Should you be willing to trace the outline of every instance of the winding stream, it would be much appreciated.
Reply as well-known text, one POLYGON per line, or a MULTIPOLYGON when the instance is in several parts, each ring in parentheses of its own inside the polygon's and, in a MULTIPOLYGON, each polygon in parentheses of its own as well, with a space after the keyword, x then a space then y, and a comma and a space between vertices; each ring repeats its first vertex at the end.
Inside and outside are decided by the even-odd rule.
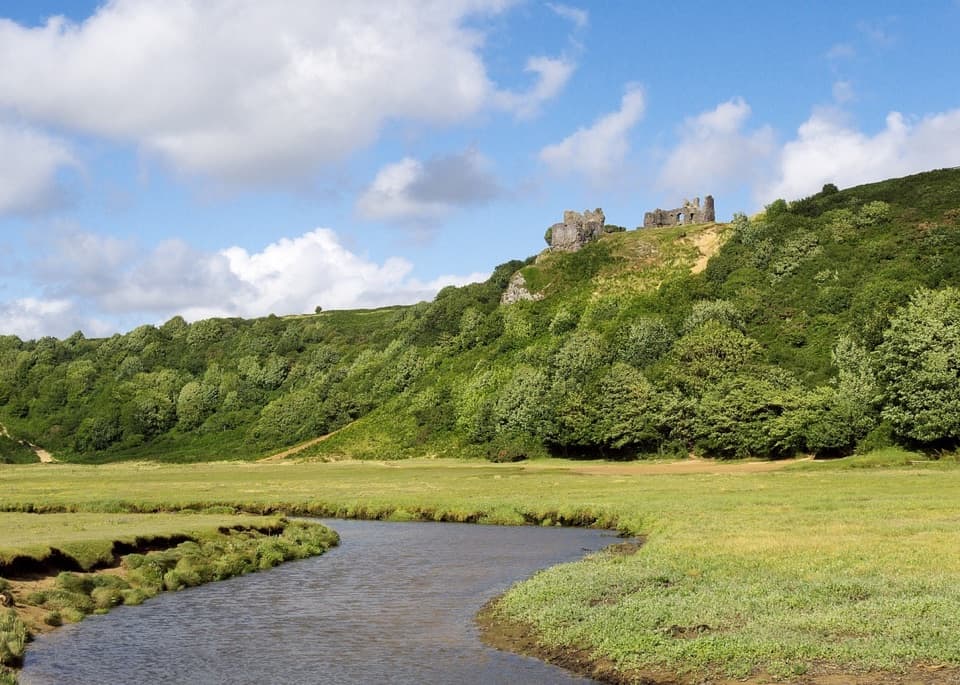
POLYGON ((28 650, 21 678, 22 685, 145 683, 261 684, 266 683, 491 683, 585 683, 589 681, 533 659, 494 650, 481 644, 473 619, 480 606, 512 584, 542 568, 578 558, 614 542, 610 533, 584 529, 328 520, 323 522, 341 533, 341 546, 319 557, 283 565, 276 569, 173 593, 165 593, 138 607, 121 607, 39 638, 28 650))

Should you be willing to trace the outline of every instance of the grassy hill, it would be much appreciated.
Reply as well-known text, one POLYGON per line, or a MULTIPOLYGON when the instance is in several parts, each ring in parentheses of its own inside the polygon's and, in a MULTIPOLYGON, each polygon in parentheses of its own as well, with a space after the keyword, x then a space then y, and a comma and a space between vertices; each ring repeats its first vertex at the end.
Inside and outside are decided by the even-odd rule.
POLYGON ((718 224, 610 233, 575 253, 550 253, 501 265, 484 284, 442 290, 433 302, 401 307, 250 320, 216 319, 188 324, 179 318, 104 340, 0 337, 0 420, 13 434, 52 450, 59 459, 92 462, 139 458, 179 461, 256 458, 342 428, 299 454, 317 458, 483 455, 499 461, 546 454, 627 458, 695 452, 720 457, 838 454, 897 441, 932 449, 954 449, 960 436, 960 335, 957 331, 960 273, 960 170, 951 168, 839 191, 830 185, 813 197, 773 203, 759 216, 718 224), (518 269, 530 291, 543 299, 501 306, 499 298, 518 269))

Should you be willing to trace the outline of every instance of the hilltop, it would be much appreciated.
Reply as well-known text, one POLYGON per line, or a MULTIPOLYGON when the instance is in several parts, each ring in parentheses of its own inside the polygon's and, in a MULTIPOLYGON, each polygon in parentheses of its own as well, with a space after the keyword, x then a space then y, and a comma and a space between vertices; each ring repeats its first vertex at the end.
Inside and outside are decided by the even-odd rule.
POLYGON ((800 453, 835 455, 896 442, 952 450, 960 436, 956 413, 958 337, 955 327, 960 281, 960 170, 948 169, 841 190, 828 185, 818 195, 789 202, 777 200, 756 217, 737 216, 730 222, 605 233, 576 252, 551 251, 498 266, 486 283, 443 289, 433 302, 409 306, 250 320, 212 319, 189 324, 179 318, 103 340, 0 337, 0 420, 13 435, 49 449, 61 460, 93 462, 140 458, 180 461, 259 458, 339 430, 296 455, 317 458, 483 455, 498 461, 551 454, 632 458, 651 455, 784 456, 800 453), (510 282, 521 282, 531 299, 501 304, 510 282))

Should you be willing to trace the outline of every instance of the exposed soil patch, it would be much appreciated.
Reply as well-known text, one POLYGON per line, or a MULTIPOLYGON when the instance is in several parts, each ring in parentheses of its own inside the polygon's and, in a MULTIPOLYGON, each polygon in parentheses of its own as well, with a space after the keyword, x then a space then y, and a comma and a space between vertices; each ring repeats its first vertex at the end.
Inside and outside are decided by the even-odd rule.
POLYGON ((797 460, 793 459, 770 461, 728 462, 692 458, 686 460, 671 462, 648 462, 614 463, 574 465, 568 468, 569 472, 593 475, 657 475, 702 474, 756 473, 780 470, 800 461, 809 461, 809 458, 797 460))
POLYGON ((637 538, 627 541, 610 545, 603 550, 604 553, 616 556, 630 556, 637 553, 646 541, 642 536, 637 538))
MULTIPOLYGON (((548 646, 539 642, 534 627, 523 622, 506 620, 497 613, 498 597, 483 607, 475 619, 484 643, 494 648, 540 659, 596 681, 618 685, 763 685, 777 683, 784 685, 960 685, 960 667, 940 665, 916 665, 901 673, 876 672, 850 673, 829 664, 816 664, 808 674, 788 678, 776 677, 761 672, 742 679, 708 674, 678 674, 662 668, 619 670, 610 659, 597 655, 589 648, 575 646, 569 647, 548 646)), ((710 632, 710 627, 705 625, 686 627, 674 626, 667 630, 677 639, 694 639, 710 632)))
POLYGON ((704 271, 710 258, 719 251, 722 244, 719 232, 719 227, 716 226, 699 233, 689 241, 699 250, 699 256, 691 268, 691 273, 697 274, 704 271))

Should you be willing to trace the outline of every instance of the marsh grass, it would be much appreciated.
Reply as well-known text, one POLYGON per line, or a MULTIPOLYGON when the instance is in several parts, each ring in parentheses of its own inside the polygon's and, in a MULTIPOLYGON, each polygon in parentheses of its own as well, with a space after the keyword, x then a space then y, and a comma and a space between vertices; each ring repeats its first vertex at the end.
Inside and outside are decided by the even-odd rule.
MULTIPOLYGON (((49 513, 45 514, 10 512, 0 513, 0 571, 18 557, 27 557, 41 562, 60 555, 75 563, 78 570, 88 570, 100 565, 113 563, 118 550, 152 544, 161 545, 168 539, 215 531, 222 527, 250 527, 264 524, 264 519, 256 516, 236 516, 224 514, 194 514, 172 513, 149 514, 111 513, 117 506, 105 501, 101 506, 107 513, 49 513)), ((52 488, 38 498, 38 504, 55 494, 52 488)), ((69 496, 68 492, 60 493, 69 496)))
POLYGON ((21 665, 24 651, 28 640, 28 633, 27 628, 14 609, 9 608, 0 610, 0 677, 2 679, 5 667, 15 668, 21 665))
MULTIPOLYGON (((283 562, 319 554, 338 542, 338 534, 318 524, 252 516, 129 515, 122 517, 121 532, 131 536, 124 543, 108 536, 119 531, 105 522, 111 518, 116 525, 116 515, 80 514, 1 514, 6 568, 13 571, 34 553, 34 560, 45 564, 78 563, 76 557, 64 556, 58 548, 71 549, 90 569, 104 561, 104 550, 114 550, 119 546, 160 544, 163 538, 157 538, 158 531, 164 535, 191 538, 171 548, 122 555, 118 572, 110 573, 63 571, 56 575, 51 585, 16 598, 18 606, 43 608, 42 624, 53 627, 78 621, 92 613, 104 613, 121 604, 136 605, 161 592, 186 588, 267 568, 283 562), (21 523, 45 544, 30 544, 18 549, 16 542, 23 539, 24 531, 13 532, 9 526, 21 523), (192 529, 184 524, 206 523, 208 528, 192 529)), ((30 630, 14 608, 0 610, 0 685, 15 683, 30 630)), ((16 590, 7 580, 0 577, 0 593, 16 590)))
MULTIPOLYGON (((777 471, 752 473, 733 464, 708 465, 703 472, 669 475, 665 464, 588 464, 550 460, 513 464, 444 460, 239 465, 207 464, 184 467, 118 465, 90 468, 64 466, 41 470, 18 466, 5 471, 0 507, 94 510, 104 506, 141 511, 228 506, 249 511, 318 514, 362 518, 467 521, 485 523, 595 525, 647 536, 647 543, 633 556, 598 555, 546 571, 508 591, 500 607, 504 616, 532 624, 546 644, 582 646, 622 668, 664 667, 684 673, 742 675, 759 670, 785 678, 827 665, 850 672, 877 670, 896 672, 916 664, 960 666, 960 473, 952 461, 925 462, 916 454, 866 456, 885 468, 849 468, 859 459, 799 463, 777 471)), ((199 570, 166 557, 129 556, 125 562, 145 575, 140 588, 182 583, 199 570)), ((260 539, 257 556, 245 564, 271 565, 284 550, 271 539, 260 539)), ((214 573, 240 561, 225 547, 214 573)))

